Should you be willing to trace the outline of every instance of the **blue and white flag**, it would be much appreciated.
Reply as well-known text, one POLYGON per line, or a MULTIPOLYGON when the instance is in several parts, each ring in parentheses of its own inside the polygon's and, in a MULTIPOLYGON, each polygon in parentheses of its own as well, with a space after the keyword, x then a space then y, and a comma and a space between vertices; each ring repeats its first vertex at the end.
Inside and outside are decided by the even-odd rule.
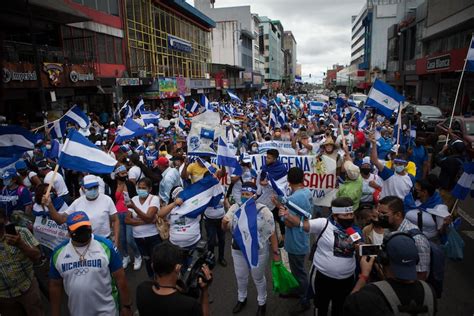
POLYGON ((140 114, 140 113, 145 111, 145 106, 144 101, 142 98, 137 105, 135 109, 133 114, 136 115, 140 114))
POLYGON ((211 173, 209 174, 214 175, 217 171, 217 169, 208 162, 199 157, 196 158, 206 167, 206 169, 211 173))
POLYGON ((152 125, 157 125, 159 121, 160 116, 158 112, 148 111, 141 111, 140 114, 143 121, 145 125, 154 124, 152 125))
POLYGON ((285 176, 278 179, 277 180, 273 179, 271 175, 268 175, 268 178, 270 182, 271 186, 277 195, 283 197, 287 197, 288 185, 287 177, 285 176))
POLYGON ((199 112, 199 110, 201 106, 197 101, 193 100, 192 99, 192 103, 191 103, 186 106, 186 110, 191 113, 195 113, 199 112))
POLYGON ((264 97, 263 96, 260 100, 260 105, 265 108, 268 106, 268 100, 264 97))
POLYGON ((278 122, 280 125, 280 127, 284 126, 286 124, 287 120, 287 119, 286 115, 284 111, 280 110, 277 117, 278 121, 278 122))
POLYGON ((27 151, 33 150, 35 145, 38 140, 37 135, 33 134, 28 130, 22 127, 14 125, 9 125, 5 126, 0 126, 0 157, 9 157, 22 154, 27 151))
POLYGON ((15 165, 17 161, 22 160, 24 159, 18 156, 14 156, 12 157, 0 157, 0 176, 8 169, 15 168, 15 165))
POLYGON ((455 198, 460 200, 464 200, 471 191, 471 187, 472 187, 474 180, 474 162, 467 162, 463 164, 463 173, 456 184, 451 193, 455 198))
POLYGON ((471 40, 469 48, 466 59, 466 66, 465 70, 470 72, 474 72, 474 34, 471 40))
POLYGON ((125 119, 127 119, 131 117, 133 117, 133 111, 130 105, 129 106, 129 101, 127 100, 124 105, 123 105, 119 111, 120 113, 123 112, 124 114, 125 119))
POLYGON ((199 181, 186 187, 181 193, 177 196, 183 200, 183 204, 177 207, 171 211, 171 215, 178 215, 193 218, 195 218, 204 213, 207 207, 216 207, 219 203, 223 196, 224 192, 219 180, 211 176, 206 176, 199 181))
POLYGON ((285 205, 286 205, 289 210, 290 210, 298 216, 308 218, 306 219, 311 219, 312 215, 308 212, 297 205, 293 202, 289 200, 288 200, 285 205))
POLYGON ((311 101, 310 104, 310 111, 311 115, 318 115, 323 113, 323 108, 324 104, 321 102, 315 101, 311 101))
POLYGON ((219 137, 219 140, 217 154, 217 164, 221 166, 229 167, 229 174, 237 176, 242 176, 242 169, 236 156, 236 152, 235 148, 231 148, 223 139, 222 137, 219 137))
POLYGON ((240 99, 237 95, 233 93, 228 90, 227 91, 228 94, 231 99, 236 101, 242 103, 242 101, 240 99))
POLYGON ((75 130, 71 129, 68 135, 68 138, 62 148, 58 163, 61 167, 77 171, 98 174, 108 174, 113 172, 117 163, 118 162, 107 153, 103 151, 93 144, 85 137, 75 130))
POLYGON ((276 127, 277 121, 277 119, 274 111, 273 108, 270 112, 269 119, 269 127, 270 129, 274 129, 276 127))
POLYGON ((203 94, 202 94, 200 98, 201 104, 204 108, 206 110, 211 110, 211 111, 213 110, 211 105, 207 97, 203 94))
POLYGON ((255 200, 251 198, 245 202, 235 214, 237 218, 237 223, 232 232, 233 239, 239 247, 247 262, 250 267, 257 267, 259 262, 258 254, 259 252, 258 233, 257 222, 257 210, 255 200))
POLYGON ((367 116, 367 112, 364 108, 363 110, 361 110, 355 114, 355 118, 357 119, 358 125, 358 129, 360 130, 364 130, 368 128, 367 116))
POLYGON ((66 122, 64 119, 59 119, 52 122, 48 123, 47 128, 52 139, 56 139, 63 138, 66 134, 67 133, 66 122))
POLYGON ((179 120, 178 125, 181 130, 185 130, 184 129, 186 126, 186 122, 184 117, 181 112, 180 110, 179 115, 179 120))
POLYGON ((365 104, 374 107, 378 113, 383 115, 390 119, 395 109, 397 109, 401 103, 405 101, 405 97, 401 95, 391 86, 378 79, 376 79, 370 91, 367 99, 365 104))
POLYGON ((87 115, 76 105, 74 105, 63 117, 64 120, 71 122, 78 125, 79 127, 84 129, 88 127, 90 123, 90 121, 87 115))
POLYGON ((347 105, 350 107, 354 108, 358 110, 359 108, 357 104, 354 100, 350 99, 347 100, 347 105))
POLYGON ((132 119, 133 118, 128 118, 125 122, 120 130, 118 130, 116 139, 115 140, 116 144, 121 144, 123 141, 144 135, 149 134, 156 134, 156 133, 152 125, 152 128, 147 128, 143 127, 132 119))

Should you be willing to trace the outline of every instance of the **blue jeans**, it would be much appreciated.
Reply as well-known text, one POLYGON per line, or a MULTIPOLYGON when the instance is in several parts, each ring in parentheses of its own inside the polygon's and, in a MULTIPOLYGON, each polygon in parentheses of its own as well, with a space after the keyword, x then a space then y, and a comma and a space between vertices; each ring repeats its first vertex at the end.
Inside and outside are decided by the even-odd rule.
POLYGON ((300 303, 303 305, 309 305, 309 299, 307 296, 307 292, 309 283, 308 280, 308 276, 305 267, 305 255, 300 255, 292 254, 288 253, 289 263, 291 272, 295 277, 298 281, 299 285, 297 292, 300 298, 300 303))
POLYGON ((138 248, 133 237, 132 226, 125 224, 125 220, 127 213, 127 212, 123 213, 118 213, 119 220, 120 224, 120 230, 119 234, 120 242, 121 255, 124 257, 128 257, 129 256, 128 251, 128 246, 133 252, 135 257, 138 257, 140 253, 138 248))
POLYGON ((135 238, 136 245, 137 245, 141 255, 145 261, 145 264, 148 276, 152 279, 154 274, 152 267, 152 257, 153 251, 156 246, 162 242, 160 235, 153 235, 155 236, 151 236, 142 238, 135 238))
POLYGON ((208 242, 208 250, 214 253, 214 250, 217 243, 218 247, 218 258, 219 260, 224 258, 225 240, 225 233, 221 226, 221 219, 213 219, 205 218, 205 226, 208 242))

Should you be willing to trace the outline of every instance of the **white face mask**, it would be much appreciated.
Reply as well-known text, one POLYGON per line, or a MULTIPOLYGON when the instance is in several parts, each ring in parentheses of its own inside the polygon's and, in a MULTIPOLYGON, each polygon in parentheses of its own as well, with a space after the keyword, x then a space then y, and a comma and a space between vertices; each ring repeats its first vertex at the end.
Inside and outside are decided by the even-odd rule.
POLYGON ((47 150, 50 150, 52 146, 50 145, 52 144, 46 144, 45 146, 47 150))

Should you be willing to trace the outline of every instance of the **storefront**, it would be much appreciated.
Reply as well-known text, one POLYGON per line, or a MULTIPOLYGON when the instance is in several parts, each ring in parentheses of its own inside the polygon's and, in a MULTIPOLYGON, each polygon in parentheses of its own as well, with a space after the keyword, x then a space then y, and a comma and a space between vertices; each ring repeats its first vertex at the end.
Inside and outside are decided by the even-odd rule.
MULTIPOLYGON (((422 96, 421 101, 422 104, 434 104, 444 111, 450 111, 454 104, 457 89, 467 52, 467 47, 460 49, 455 49, 447 52, 421 58, 416 61, 416 73, 419 77, 420 81, 420 90, 419 95, 422 96)), ((459 94, 458 101, 456 105, 457 113, 474 110, 474 75, 466 71, 459 94)))
POLYGON ((41 70, 39 74, 35 71, 34 65, 30 63, 11 63, 7 62, 3 64, 2 74, 2 78, 4 90, 4 97, 5 110, 9 113, 24 113, 31 117, 41 117, 41 110, 54 111, 62 111, 68 108, 74 104, 81 104, 86 111, 91 110, 93 105, 95 110, 102 105, 106 104, 103 96, 98 91, 99 80, 96 77, 94 69, 87 65, 52 63, 45 62, 41 64, 41 70), (47 102, 47 108, 42 110, 38 103, 38 96, 42 89, 47 102))

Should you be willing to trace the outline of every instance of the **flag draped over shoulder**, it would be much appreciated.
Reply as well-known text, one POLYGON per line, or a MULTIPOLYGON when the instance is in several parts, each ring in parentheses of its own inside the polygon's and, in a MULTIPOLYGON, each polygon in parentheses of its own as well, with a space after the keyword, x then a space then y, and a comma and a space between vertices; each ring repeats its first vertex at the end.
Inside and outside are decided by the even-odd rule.
POLYGON ((234 240, 242 252, 249 266, 255 267, 259 264, 258 255, 259 246, 258 241, 257 216, 257 210, 255 200, 251 198, 245 202, 235 214, 237 218, 237 224, 234 228, 232 234, 234 240))
POLYGON ((287 170, 287 166, 280 161, 276 161, 270 165, 264 165, 261 170, 263 178, 267 177, 273 189, 278 196, 286 196, 288 191, 287 170))
POLYGON ((217 164, 221 166, 230 167, 229 174, 237 176, 242 176, 242 168, 239 163, 236 157, 236 152, 235 148, 231 148, 224 140, 221 136, 219 139, 217 154, 217 164))
POLYGON ((116 160, 93 144, 85 137, 75 130, 71 130, 68 135, 67 139, 61 151, 58 162, 61 167, 77 171, 98 174, 107 174, 113 172, 117 162, 116 160))

